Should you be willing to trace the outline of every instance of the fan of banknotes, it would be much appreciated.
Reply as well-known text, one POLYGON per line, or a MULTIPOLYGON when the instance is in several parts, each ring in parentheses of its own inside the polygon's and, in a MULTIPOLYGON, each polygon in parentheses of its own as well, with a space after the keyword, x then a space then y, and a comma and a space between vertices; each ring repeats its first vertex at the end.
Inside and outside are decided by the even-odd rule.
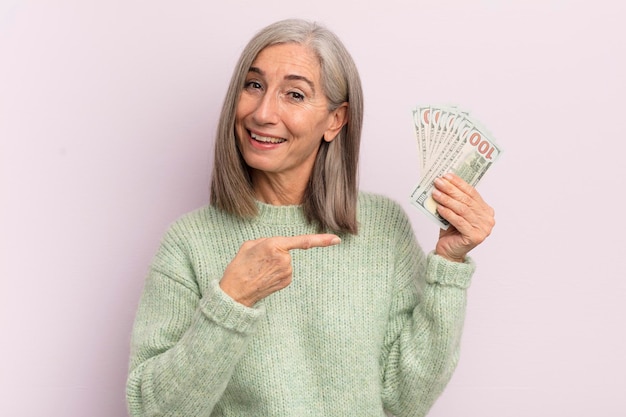
POLYGON ((413 111, 413 118, 418 148, 421 178, 410 195, 410 200, 412 204, 422 211, 442 228, 447 230, 449 223, 438 214, 436 202, 431 198, 435 179, 449 172, 455 173, 471 185, 475 187, 486 172, 498 158, 502 151, 489 132, 478 121, 471 117, 467 111, 462 110, 455 106, 433 105, 418 106, 413 111))

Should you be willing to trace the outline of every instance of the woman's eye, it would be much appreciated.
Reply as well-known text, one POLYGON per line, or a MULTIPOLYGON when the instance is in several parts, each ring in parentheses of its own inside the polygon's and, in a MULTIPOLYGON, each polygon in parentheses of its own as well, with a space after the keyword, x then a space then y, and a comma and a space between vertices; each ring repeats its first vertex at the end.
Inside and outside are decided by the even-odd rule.
POLYGON ((290 92, 289 94, 294 100, 299 101, 303 101, 305 97, 302 93, 296 92, 290 92))
POLYGON ((247 89, 260 89, 262 88, 261 84, 255 81, 249 81, 245 83, 244 87, 247 89))

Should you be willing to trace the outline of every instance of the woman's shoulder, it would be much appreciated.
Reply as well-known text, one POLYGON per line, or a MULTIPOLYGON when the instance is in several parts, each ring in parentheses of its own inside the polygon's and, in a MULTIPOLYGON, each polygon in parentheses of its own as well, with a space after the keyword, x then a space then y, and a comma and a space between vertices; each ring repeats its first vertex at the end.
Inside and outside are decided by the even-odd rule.
POLYGON ((190 210, 181 214, 177 217, 170 223, 170 227, 173 228, 184 227, 196 223, 202 223, 212 216, 213 208, 209 205, 205 205, 190 210))
POLYGON ((179 253, 204 253, 220 247, 226 242, 233 240, 235 236, 245 235, 245 225, 230 215, 210 205, 206 205, 181 214, 167 225, 161 239, 161 246, 169 251, 179 253))
POLYGON ((381 194, 364 191, 359 191, 358 210, 359 223, 362 225, 368 223, 382 227, 390 223, 405 223, 409 221, 402 205, 392 198, 381 194))
POLYGON ((400 204, 394 199, 385 195, 377 193, 366 191, 360 191, 358 199, 359 204, 359 208, 363 209, 372 210, 387 210, 385 211, 404 213, 404 211, 400 204))
POLYGON ((169 225, 167 235, 184 235, 188 237, 197 234, 203 234, 208 230, 214 230, 229 227, 229 223, 232 223, 232 216, 208 204, 184 213, 172 221, 169 225))

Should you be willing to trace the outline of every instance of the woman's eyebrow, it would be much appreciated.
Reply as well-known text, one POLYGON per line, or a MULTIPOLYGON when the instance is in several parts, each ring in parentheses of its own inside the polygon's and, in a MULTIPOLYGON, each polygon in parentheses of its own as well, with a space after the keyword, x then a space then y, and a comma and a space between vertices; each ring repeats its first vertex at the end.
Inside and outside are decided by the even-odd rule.
POLYGON ((256 73, 263 76, 265 75, 264 71, 257 67, 250 67, 249 71, 247 72, 251 72, 256 73))
MULTIPOLYGON (((289 80, 298 80, 306 82, 309 86, 314 93, 316 91, 315 86, 313 82, 307 78, 307 77, 295 74, 285 75, 284 79, 289 80)), ((258 74, 262 76, 265 76, 265 72, 259 68, 254 66, 250 67, 249 72, 252 72, 258 74)))
POLYGON ((315 86, 313 82, 307 78, 303 76, 293 74, 295 75, 288 75, 284 77, 285 79, 290 80, 300 80, 306 82, 314 93, 315 91, 315 86))

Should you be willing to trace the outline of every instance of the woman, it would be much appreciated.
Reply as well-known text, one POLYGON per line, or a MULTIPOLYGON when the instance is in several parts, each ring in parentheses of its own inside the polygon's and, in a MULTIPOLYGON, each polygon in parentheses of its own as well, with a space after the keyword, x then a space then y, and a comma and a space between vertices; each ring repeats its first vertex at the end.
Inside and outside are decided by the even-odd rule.
POLYGON ((335 35, 318 25, 299 20, 285 20, 262 29, 244 49, 231 81, 218 126, 210 205, 183 216, 170 227, 152 264, 136 317, 127 390, 129 408, 133 416, 384 416, 386 411, 399 416, 424 416, 449 380, 457 362, 467 289, 474 266, 465 254, 487 237, 494 225, 493 211, 474 189, 453 174, 437 180, 435 196, 441 214, 452 226, 442 233, 434 251, 426 257, 417 244, 407 218, 397 204, 381 196, 357 192, 357 162, 363 109, 360 81, 352 59, 335 35))

